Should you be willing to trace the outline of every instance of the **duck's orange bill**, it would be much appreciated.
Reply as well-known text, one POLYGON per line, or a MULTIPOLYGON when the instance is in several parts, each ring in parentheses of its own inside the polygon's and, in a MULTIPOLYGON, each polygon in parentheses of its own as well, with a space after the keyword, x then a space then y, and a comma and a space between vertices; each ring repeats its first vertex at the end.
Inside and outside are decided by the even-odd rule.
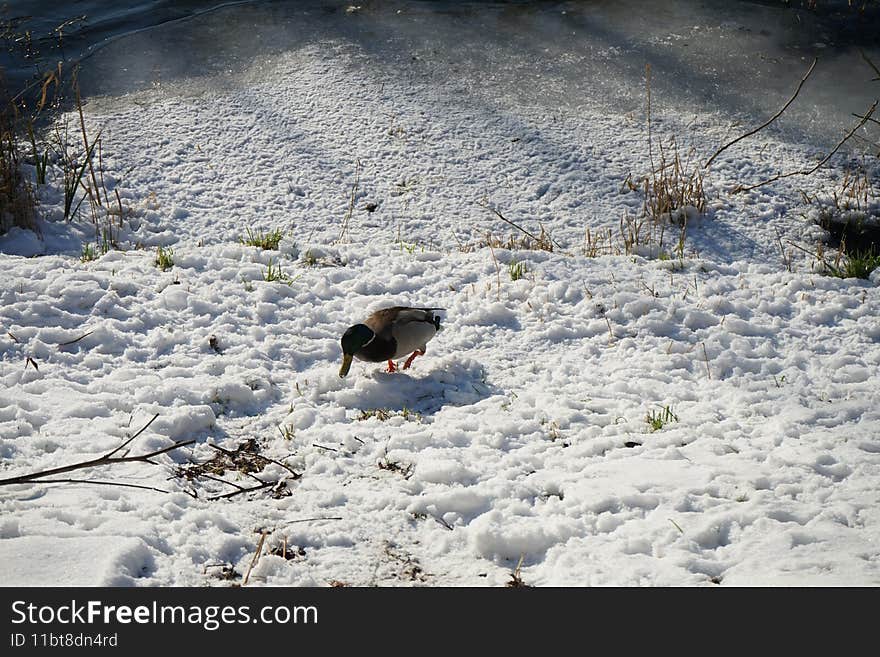
POLYGON ((339 371, 339 377, 344 377, 348 374, 350 367, 352 363, 353 356, 349 354, 344 354, 342 364, 339 371))

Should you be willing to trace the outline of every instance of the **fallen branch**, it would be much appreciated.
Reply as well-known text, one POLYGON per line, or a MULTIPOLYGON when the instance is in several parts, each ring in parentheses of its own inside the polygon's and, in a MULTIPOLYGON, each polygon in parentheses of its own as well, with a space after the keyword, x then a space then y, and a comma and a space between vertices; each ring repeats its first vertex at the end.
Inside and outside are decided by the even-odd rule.
POLYGON ((762 125, 736 138, 718 149, 706 163, 703 168, 708 168, 718 155, 731 146, 744 139, 755 134, 768 126, 783 114, 786 109, 791 105, 799 93, 802 87, 816 66, 818 59, 815 57, 807 72, 803 77, 797 87, 794 93, 780 110, 762 125))
POLYGON ((30 482, 38 482, 46 477, 86 468, 130 462, 145 462, 155 465, 151 458, 171 451, 178 448, 195 443, 195 439, 184 441, 179 441, 169 446, 142 455, 113 457, 113 455, 125 447, 145 430, 158 416, 157 413, 146 425, 130 438, 113 450, 97 458, 65 466, 0 480, 0 485, 6 485, 30 482))
POLYGON ((779 180, 785 178, 797 175, 809 176, 825 164, 855 133, 860 128, 869 120, 880 102, 878 98, 874 103, 858 124, 854 126, 822 160, 810 169, 806 170, 800 170, 779 174, 762 182, 749 186, 738 186, 732 190, 733 194, 755 189, 779 180))

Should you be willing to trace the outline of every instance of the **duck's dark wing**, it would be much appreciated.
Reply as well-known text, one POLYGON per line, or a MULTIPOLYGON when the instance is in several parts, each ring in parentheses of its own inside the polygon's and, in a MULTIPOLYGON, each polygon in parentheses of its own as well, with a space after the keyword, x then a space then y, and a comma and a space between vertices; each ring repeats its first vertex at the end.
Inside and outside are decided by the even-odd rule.
POLYGON ((391 337, 391 326, 400 326, 413 322, 425 322, 437 326, 438 322, 432 311, 444 309, 433 307, 411 307, 397 306, 378 310, 373 313, 363 322, 378 336, 391 337))

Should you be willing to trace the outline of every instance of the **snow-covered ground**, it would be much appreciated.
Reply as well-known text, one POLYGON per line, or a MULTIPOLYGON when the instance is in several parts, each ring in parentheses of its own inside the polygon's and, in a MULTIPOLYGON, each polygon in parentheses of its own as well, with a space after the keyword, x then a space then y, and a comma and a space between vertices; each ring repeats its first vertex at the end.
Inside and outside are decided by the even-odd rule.
MULTIPOLYGON (((190 585, 242 583, 264 531, 263 554, 250 572, 248 585, 505 585, 515 572, 528 585, 880 585, 880 335, 878 278, 842 280, 811 272, 809 258, 795 249, 790 272, 779 250, 786 239, 808 246, 815 237, 800 190, 825 190, 839 174, 833 168, 733 196, 730 189, 812 161, 819 149, 768 132, 725 151, 706 178, 711 209, 688 227, 684 257, 585 256, 584 237, 639 212, 643 197, 623 184, 648 166, 644 115, 609 112, 606 100, 554 109, 466 76, 430 76, 419 59, 403 69, 360 44, 330 39, 277 54, 242 73, 190 79, 121 97, 89 100, 87 122, 102 133, 106 183, 128 210, 118 249, 81 263, 82 244, 95 238, 89 221, 64 224, 58 189, 41 188, 42 238, 16 230, 0 238, 0 479, 84 461, 111 451, 158 414, 129 448, 137 455, 195 438, 196 443, 142 462, 75 471, 60 476, 154 487, 167 492, 81 483, 0 486, 0 583, 12 585, 190 585), (443 328, 411 370, 394 374, 356 360, 348 379, 338 378, 341 332, 376 308, 397 304, 443 307, 443 328), (234 470, 186 479, 175 468, 208 461, 251 440, 263 457, 253 474, 283 486, 216 499, 256 480, 234 470), (502 238, 512 232, 485 205, 536 233, 542 223, 559 246, 552 252, 479 247, 487 230, 502 238), (278 252, 242 245, 247 229, 286 231, 278 252), (157 246, 173 249, 174 266, 165 272, 154 265, 157 246), (281 266, 287 281, 264 281, 269 265, 281 266), (525 277, 511 280, 513 261, 525 265, 525 277), (653 432, 647 415, 667 420, 653 432)), ((741 129, 719 111, 681 114, 659 102, 652 129, 708 154, 741 129)), ((673 249, 679 229, 670 225, 664 248, 673 249)))

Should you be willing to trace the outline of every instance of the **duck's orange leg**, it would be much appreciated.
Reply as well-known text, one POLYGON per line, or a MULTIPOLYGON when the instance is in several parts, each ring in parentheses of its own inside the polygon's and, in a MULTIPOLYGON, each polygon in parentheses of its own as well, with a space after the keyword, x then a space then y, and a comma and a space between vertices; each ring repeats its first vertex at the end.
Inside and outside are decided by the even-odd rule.
POLYGON ((392 372, 396 372, 397 368, 394 363, 393 360, 389 359, 388 362, 388 367, 386 371, 387 372, 391 373, 392 372))
POLYGON ((409 357, 405 362, 402 369, 408 369, 411 365, 413 361, 417 356, 424 355, 425 353, 424 351, 416 350, 409 357))

